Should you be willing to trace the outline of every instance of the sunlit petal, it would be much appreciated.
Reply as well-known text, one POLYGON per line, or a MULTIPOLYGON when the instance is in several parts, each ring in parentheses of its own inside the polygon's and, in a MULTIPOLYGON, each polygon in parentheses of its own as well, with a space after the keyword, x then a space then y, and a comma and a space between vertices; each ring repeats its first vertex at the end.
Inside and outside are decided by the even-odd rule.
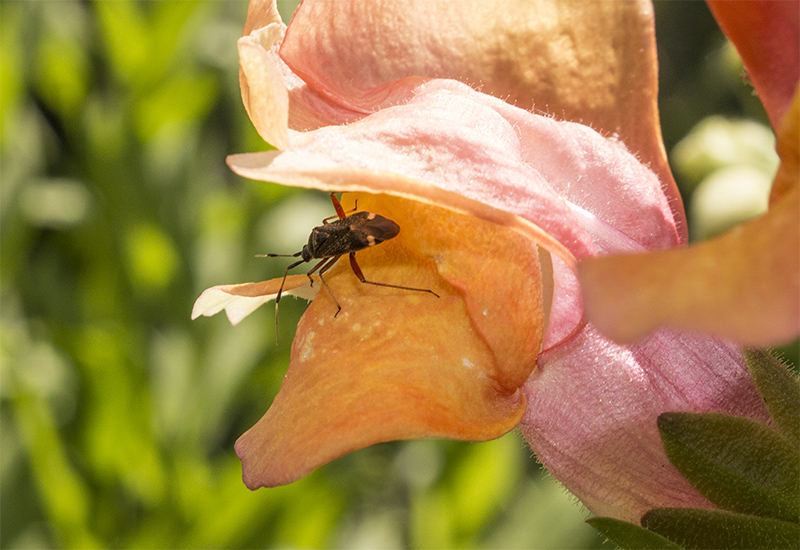
MULTIPOLYGON (((652 5, 647 1, 562 3, 556 0, 531 2, 525 0, 505 1, 466 0, 456 3, 445 0, 412 0, 400 3, 377 0, 338 2, 305 0, 295 14, 275 65, 283 75, 290 99, 289 128, 306 131, 328 124, 348 123, 386 107, 401 103, 407 91, 419 86, 421 77, 457 79, 511 104, 587 124, 604 135, 615 136, 658 175, 682 241, 687 233, 681 199, 671 174, 661 140, 657 106, 657 72, 652 5)), ((258 29, 263 20, 251 6, 245 33, 258 29)))

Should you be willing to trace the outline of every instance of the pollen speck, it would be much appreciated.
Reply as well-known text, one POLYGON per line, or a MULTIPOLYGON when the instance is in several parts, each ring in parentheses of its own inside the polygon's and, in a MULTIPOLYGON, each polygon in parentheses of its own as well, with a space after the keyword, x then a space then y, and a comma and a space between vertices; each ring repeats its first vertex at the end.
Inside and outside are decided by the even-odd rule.
POLYGON ((488 309, 484 309, 482 312, 483 316, 488 316, 488 309))
POLYGON ((471 369, 475 366, 468 358, 464 357, 463 359, 462 357, 462 363, 466 368, 471 369))
POLYGON ((312 341, 315 335, 314 331, 306 333, 306 334, 302 341, 299 356, 300 361, 305 361, 309 359, 312 355, 314 351, 314 347, 312 341))

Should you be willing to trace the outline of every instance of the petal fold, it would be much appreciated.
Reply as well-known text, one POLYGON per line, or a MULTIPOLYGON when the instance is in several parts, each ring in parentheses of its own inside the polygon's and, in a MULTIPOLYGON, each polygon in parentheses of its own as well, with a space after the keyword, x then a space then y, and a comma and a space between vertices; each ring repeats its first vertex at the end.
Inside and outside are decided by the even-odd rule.
POLYGON ((269 51, 282 36, 282 23, 274 23, 257 31, 252 35, 240 38, 237 44, 240 58, 240 85, 244 106, 259 135, 268 143, 279 149, 289 148, 288 122, 289 114, 289 96, 281 74, 279 65, 273 61, 274 56, 269 51))

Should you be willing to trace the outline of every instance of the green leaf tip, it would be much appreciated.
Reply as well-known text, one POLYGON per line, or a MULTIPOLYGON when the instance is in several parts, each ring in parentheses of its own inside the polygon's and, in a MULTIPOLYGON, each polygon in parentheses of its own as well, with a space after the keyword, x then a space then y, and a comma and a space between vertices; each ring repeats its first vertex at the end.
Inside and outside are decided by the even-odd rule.
POLYGON ((681 546, 654 532, 637 525, 619 519, 607 517, 596 517, 586 521, 609 540, 624 549, 638 550, 681 549, 681 546))
POLYGON ((780 360, 764 350, 752 349, 745 351, 745 361, 768 411, 773 420, 776 429, 796 446, 800 446, 800 383, 780 360))
POLYGON ((797 549, 800 542, 800 525, 779 520, 719 510, 694 509, 690 508, 662 508, 648 511, 642 518, 643 526, 689 549, 797 549))
POLYGON ((673 464, 695 488, 717 506, 730 511, 796 522, 800 513, 800 451, 785 438, 767 425, 745 418, 715 413, 663 413, 657 420, 666 454, 673 464))

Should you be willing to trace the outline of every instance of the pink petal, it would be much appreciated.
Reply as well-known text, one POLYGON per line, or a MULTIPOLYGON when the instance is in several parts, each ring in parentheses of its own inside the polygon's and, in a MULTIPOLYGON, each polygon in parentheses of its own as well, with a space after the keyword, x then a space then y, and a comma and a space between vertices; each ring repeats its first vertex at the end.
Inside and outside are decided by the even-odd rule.
MULTIPOLYGON (((417 88, 407 103, 383 110, 348 126, 325 128, 297 136, 292 151, 229 156, 229 165, 243 177, 311 187, 313 181, 332 183, 344 191, 363 188, 346 182, 349 171, 361 178, 372 175, 394 174, 461 195, 527 219, 558 240, 577 258, 594 254, 591 236, 581 229, 577 218, 596 218, 646 248, 674 246, 679 240, 671 212, 657 179, 616 141, 606 139, 584 126, 550 119, 517 109, 451 81, 432 81, 417 88)), ((391 192, 393 185, 383 185, 380 191, 391 192)))
POLYGON ((605 338, 589 324, 569 341, 542 354, 537 361, 539 367, 524 385, 529 405, 519 427, 543 465, 596 515, 614 517, 637 523, 643 512, 655 507, 711 507, 710 503, 692 488, 671 465, 663 451, 655 420, 661 412, 674 411, 703 412, 718 411, 766 421, 767 414, 743 363, 741 350, 734 345, 687 333, 662 330, 633 346, 621 346, 605 338))

